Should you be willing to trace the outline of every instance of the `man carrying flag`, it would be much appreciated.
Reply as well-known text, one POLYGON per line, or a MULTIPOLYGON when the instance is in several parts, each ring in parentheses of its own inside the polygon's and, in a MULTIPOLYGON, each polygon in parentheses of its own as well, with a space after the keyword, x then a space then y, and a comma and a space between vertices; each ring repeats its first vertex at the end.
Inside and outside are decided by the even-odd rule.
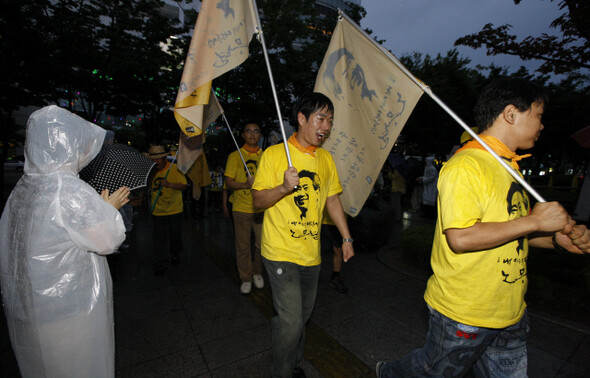
POLYGON ((255 123, 248 123, 243 127, 242 136, 245 142, 242 148, 231 153, 228 157, 225 172, 225 180, 227 188, 233 191, 232 198, 232 214, 234 222, 236 257, 238 270, 241 282, 240 292, 248 295, 251 291, 252 281, 257 289, 264 288, 264 280, 262 276, 261 241, 263 210, 253 208, 251 188, 263 151, 258 145, 261 135, 261 130, 259 125, 255 123), (254 256, 252 256, 251 241, 251 231, 255 235, 254 256))
POLYGON ((293 108, 293 119, 298 126, 298 132, 289 138, 287 145, 293 160, 293 166, 289 167, 287 156, 282 145, 276 145, 268 148, 263 155, 252 187, 254 208, 266 208, 263 224, 262 239, 262 257, 271 285, 274 306, 277 314, 271 321, 272 335, 272 357, 271 376, 276 377, 305 376, 297 365, 302 361, 305 338, 305 325, 314 307, 321 263, 320 230, 324 207, 343 236, 343 257, 345 262, 354 256, 352 241, 339 195, 342 190, 332 156, 325 150, 319 147, 331 130, 334 108, 331 100, 321 93, 309 93, 302 96, 293 108))
MULTIPOLYGON (((438 213, 431 259, 433 274, 429 279, 424 297, 430 312, 430 322, 425 346, 412 352, 396 362, 379 362, 376 367, 377 377, 465 376, 473 368, 478 376, 527 377, 527 356, 526 343, 529 331, 529 324, 524 296, 527 288, 527 270, 528 246, 559 250, 579 254, 590 253, 590 234, 585 226, 575 224, 558 202, 538 202, 531 211, 528 195, 507 170, 501 168, 493 156, 478 141, 473 140, 457 151, 441 170, 439 180, 438 213)), ((544 127, 541 120, 547 99, 543 91, 525 80, 503 79, 490 83, 482 92, 475 108, 477 125, 482 132, 479 137, 518 172, 518 161, 523 157, 516 154, 516 150, 532 148, 544 127)))

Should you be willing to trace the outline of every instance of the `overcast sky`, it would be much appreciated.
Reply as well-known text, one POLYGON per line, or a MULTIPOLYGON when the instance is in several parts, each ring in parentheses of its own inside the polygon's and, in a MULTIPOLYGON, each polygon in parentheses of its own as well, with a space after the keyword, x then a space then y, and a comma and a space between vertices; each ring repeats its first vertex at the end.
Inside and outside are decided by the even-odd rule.
MULTIPOLYGON (((386 40, 384 44, 398 58, 408 53, 419 52, 435 57, 439 53, 444 56, 448 50, 453 49, 456 38, 479 32, 487 22, 497 26, 508 24, 513 26, 512 32, 518 36, 519 40, 528 35, 535 37, 543 33, 559 35, 555 30, 549 27, 550 23, 561 14, 558 7, 559 0, 523 0, 518 6, 511 0, 362 0, 361 5, 367 10, 367 15, 361 22, 361 27, 373 29, 373 35, 386 40)), ((504 55, 486 56, 484 48, 475 49, 464 47, 457 47, 460 54, 471 59, 473 64, 488 65, 492 62, 503 67, 508 67, 510 72, 516 71, 522 64, 532 72, 541 64, 534 61, 523 62, 520 58, 504 55)))

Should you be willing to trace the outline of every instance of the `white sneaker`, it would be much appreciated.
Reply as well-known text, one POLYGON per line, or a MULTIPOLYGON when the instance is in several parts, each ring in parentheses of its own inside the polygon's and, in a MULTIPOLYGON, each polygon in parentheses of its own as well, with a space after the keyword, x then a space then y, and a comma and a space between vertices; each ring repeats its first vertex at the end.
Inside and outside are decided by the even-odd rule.
POLYGON ((262 276, 263 275, 253 275, 253 279, 254 285, 257 289, 262 289, 264 286, 264 280, 262 276))
POLYGON ((240 291, 243 294, 248 294, 251 292, 251 288, 252 284, 251 282, 244 282, 241 284, 240 291))

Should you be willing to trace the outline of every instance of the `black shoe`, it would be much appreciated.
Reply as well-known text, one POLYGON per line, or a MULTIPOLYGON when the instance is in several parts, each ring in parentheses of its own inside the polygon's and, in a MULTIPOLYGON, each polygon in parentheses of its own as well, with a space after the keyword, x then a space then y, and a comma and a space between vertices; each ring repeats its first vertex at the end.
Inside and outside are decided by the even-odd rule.
POLYGON ((344 283, 340 277, 336 277, 332 278, 330 283, 330 287, 341 293, 347 293, 348 289, 348 288, 344 283))
POLYGON ((306 374, 305 373, 300 367, 296 367, 293 371, 292 378, 306 378, 306 374))
POLYGON ((179 256, 173 256, 171 259, 171 264, 174 265, 178 265, 180 264, 180 260, 179 256))

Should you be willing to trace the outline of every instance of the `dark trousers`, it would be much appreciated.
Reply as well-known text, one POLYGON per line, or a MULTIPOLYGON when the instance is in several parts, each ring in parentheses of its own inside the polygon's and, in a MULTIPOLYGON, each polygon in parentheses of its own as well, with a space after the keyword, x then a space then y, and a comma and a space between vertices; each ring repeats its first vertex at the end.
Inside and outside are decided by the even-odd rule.
POLYGON ((174 215, 156 216, 152 215, 152 219, 154 227, 153 238, 154 236, 155 258, 156 267, 165 266, 169 259, 168 257, 171 256, 176 258, 180 256, 183 248, 182 238, 183 218, 183 212, 174 215))

